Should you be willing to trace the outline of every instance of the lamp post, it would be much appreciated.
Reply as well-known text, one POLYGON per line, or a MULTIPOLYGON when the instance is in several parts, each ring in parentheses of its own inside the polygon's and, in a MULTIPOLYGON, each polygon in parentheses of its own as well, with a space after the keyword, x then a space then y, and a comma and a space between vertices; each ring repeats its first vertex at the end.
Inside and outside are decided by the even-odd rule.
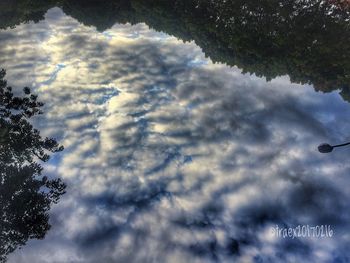
POLYGON ((328 153, 332 152, 334 148, 338 147, 342 147, 348 145, 350 145, 350 142, 342 144, 338 145, 335 145, 333 146, 326 143, 319 145, 318 148, 319 152, 324 153, 328 153))

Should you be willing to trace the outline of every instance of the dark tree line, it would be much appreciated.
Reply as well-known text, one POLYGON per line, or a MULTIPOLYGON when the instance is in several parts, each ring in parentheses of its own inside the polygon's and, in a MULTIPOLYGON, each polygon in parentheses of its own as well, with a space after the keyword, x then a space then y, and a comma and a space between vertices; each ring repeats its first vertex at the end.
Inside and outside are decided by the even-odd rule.
POLYGON ((167 1, 155 0, 150 4, 140 0, 134 0, 133 5, 141 20, 157 30, 164 31, 185 40, 194 40, 213 61, 237 66, 245 72, 253 73, 261 77, 265 77, 270 80, 278 76, 289 74, 292 82, 313 84, 316 90, 326 92, 341 89, 343 98, 349 100, 350 70, 350 15, 349 10, 329 4, 324 1, 315 0, 292 1, 273 0, 257 1, 253 0, 211 1, 206 0, 186 1, 173 1, 173 5, 167 1))
POLYGON ((226 63, 231 66, 236 65, 244 71, 265 77, 270 80, 278 76, 289 74, 292 82, 313 84, 316 90, 327 92, 340 89, 344 99, 350 100, 350 10, 343 1, 337 0, 324 1, 320 0, 303 0, 299 1, 289 0, 234 0, 228 1, 218 0, 69 0, 43 1, 21 0, 0 11, 0 17, 6 17, 11 19, 0 19, 0 27, 4 28, 31 20, 38 21, 49 7, 60 6, 65 13, 77 19, 87 25, 92 25, 101 31, 111 27, 116 23, 133 23, 144 22, 156 30, 165 32, 187 41, 194 40, 214 62, 226 63))
POLYGON ((48 161, 50 157, 49 153, 61 152, 64 146, 60 146, 53 138, 42 138, 39 131, 33 127, 29 120, 32 117, 42 113, 41 108, 44 104, 37 100, 37 96, 32 94, 29 88, 23 88, 23 96, 20 97, 14 96, 12 88, 8 86, 5 78, 5 71, 1 69, 0 74, 0 262, 5 262, 8 254, 26 244, 29 239, 43 239, 46 233, 50 228, 48 213, 52 204, 58 202, 60 198, 65 192, 66 185, 58 178, 49 178, 42 175, 43 169, 40 163, 48 161))

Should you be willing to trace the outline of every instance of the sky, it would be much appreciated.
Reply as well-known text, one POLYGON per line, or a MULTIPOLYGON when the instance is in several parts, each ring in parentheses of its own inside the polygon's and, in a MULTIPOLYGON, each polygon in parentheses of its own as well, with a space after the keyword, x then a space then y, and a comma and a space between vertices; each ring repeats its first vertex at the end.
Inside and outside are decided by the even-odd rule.
POLYGON ((63 178, 68 187, 67 192, 51 210, 51 229, 44 240, 32 240, 9 257, 9 263, 34 262, 76 263, 81 262, 249 262, 301 262, 349 262, 350 253, 347 248, 350 242, 349 165, 348 159, 350 148, 338 149, 331 154, 320 154, 316 148, 322 142, 339 143, 350 141, 350 105, 342 100, 337 92, 325 94, 315 92, 312 85, 291 84, 288 76, 281 76, 269 82, 234 67, 212 63, 193 42, 184 42, 166 34, 153 31, 144 24, 117 24, 103 33, 83 25, 54 7, 46 15, 46 19, 36 24, 31 23, 0 31, 0 65, 6 69, 8 83, 18 90, 29 85, 45 104, 45 114, 35 118, 34 123, 42 135, 56 138, 66 148, 44 165, 44 174, 63 178), (275 227, 295 227, 299 225, 330 225, 335 234, 328 238, 283 238, 272 234, 275 227))

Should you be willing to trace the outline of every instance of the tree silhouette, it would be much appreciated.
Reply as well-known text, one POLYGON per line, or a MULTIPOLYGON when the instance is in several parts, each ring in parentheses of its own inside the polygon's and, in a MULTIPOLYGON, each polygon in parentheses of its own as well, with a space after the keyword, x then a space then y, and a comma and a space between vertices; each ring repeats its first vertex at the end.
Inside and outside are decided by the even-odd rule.
POLYGON ((210 1, 203 0, 179 1, 153 0, 152 1, 132 0, 136 15, 139 19, 158 31, 164 31, 187 41, 193 40, 201 47, 205 54, 215 62, 225 63, 232 66, 236 65, 245 72, 253 73, 261 77, 265 77, 270 80, 276 77, 288 74, 292 82, 313 84, 316 90, 327 92, 340 89, 344 99, 349 99, 350 81, 350 50, 349 46, 350 32, 350 11, 340 5, 333 5, 325 1, 317 0, 286 1, 280 0, 270 0, 258 1, 254 0, 210 1))
POLYGON ((34 116, 43 113, 40 109, 44 104, 37 100, 37 96, 32 94, 28 87, 23 88, 24 94, 21 98, 13 95, 12 88, 7 86, 6 80, 4 80, 5 74, 5 70, 1 70, 0 73, 0 262, 5 262, 8 254, 26 244, 29 239, 43 239, 46 233, 50 228, 48 211, 53 203, 57 203, 61 197, 65 192, 66 185, 59 179, 49 178, 42 175, 43 169, 39 162, 41 161, 45 162, 49 160, 49 152, 53 153, 61 151, 65 149, 52 138, 42 138, 39 131, 30 124, 29 119, 34 116))
POLYGON ((158 31, 162 31, 187 41, 194 40, 213 61, 239 67, 245 72, 253 73, 270 80, 278 76, 289 74, 292 82, 313 84, 316 90, 328 92, 340 89, 343 99, 350 101, 350 50, 349 46, 350 32, 350 5, 344 0, 303 0, 299 1, 287 0, 233 0, 229 1, 219 0, 215 1, 199 0, 69 0, 34 1, 30 0, 20 0, 16 1, 4 0, 4 4, 0 3, 0 16, 7 19, 0 19, 0 28, 4 28, 32 20, 37 21, 43 18, 45 11, 54 6, 60 6, 65 13, 77 19, 84 24, 94 26, 102 32, 116 23, 139 23, 143 22, 158 31))
POLYGON ((0 0, 0 28, 12 27, 21 23, 26 23, 32 21, 36 23, 44 19, 44 16, 48 9, 52 8, 57 4, 57 0, 20 0, 16 1, 10 0, 0 0))

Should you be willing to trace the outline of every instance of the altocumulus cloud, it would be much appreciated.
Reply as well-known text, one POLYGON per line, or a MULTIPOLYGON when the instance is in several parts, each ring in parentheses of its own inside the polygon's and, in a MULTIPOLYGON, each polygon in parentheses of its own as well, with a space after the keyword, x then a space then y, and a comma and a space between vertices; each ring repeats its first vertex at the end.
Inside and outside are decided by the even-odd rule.
POLYGON ((66 16, 58 9, 52 9, 46 16, 46 20, 36 24, 28 24, 0 33, 1 44, 1 65, 7 69, 9 82, 16 87, 31 84, 45 103, 45 114, 35 120, 44 135, 56 137, 66 148, 65 152, 49 162, 45 170, 63 177, 69 186, 67 194, 52 211, 51 220, 53 227, 44 241, 32 241, 24 248, 11 256, 9 262, 230 262, 234 259, 238 262, 270 262, 307 260, 311 262, 347 261, 348 255, 349 204, 347 151, 338 151, 326 156, 317 154, 315 147, 322 141, 348 140, 350 108, 334 93, 326 95, 315 93, 312 87, 292 84, 286 76, 267 82, 261 78, 242 73, 239 69, 210 63, 194 43, 184 43, 170 36, 152 31, 145 25, 116 25, 106 32, 100 33, 66 16), (276 225, 293 227, 299 224, 331 224, 336 234, 332 239, 282 239, 271 236, 270 228, 276 225))

